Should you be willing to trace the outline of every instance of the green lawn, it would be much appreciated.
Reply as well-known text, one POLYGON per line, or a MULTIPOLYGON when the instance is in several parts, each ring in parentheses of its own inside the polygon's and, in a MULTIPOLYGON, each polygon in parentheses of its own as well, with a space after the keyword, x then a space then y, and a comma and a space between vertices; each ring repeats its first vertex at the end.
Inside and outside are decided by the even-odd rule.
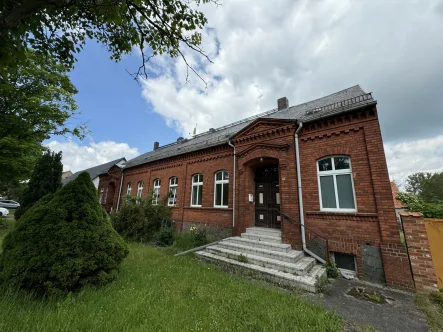
MULTIPOLYGON (((192 257, 174 257, 165 252, 146 245, 131 243, 130 248, 131 252, 122 265, 118 280, 104 288, 98 290, 88 289, 62 301, 52 300, 34 300, 27 296, 7 293, 0 294, 0 331, 180 331, 341 331, 344 323, 338 316, 316 305, 308 303, 295 294, 256 282, 247 281, 238 276, 224 273, 214 266, 200 263, 192 257)), ((7 231, 0 230, 0 241, 7 231)))

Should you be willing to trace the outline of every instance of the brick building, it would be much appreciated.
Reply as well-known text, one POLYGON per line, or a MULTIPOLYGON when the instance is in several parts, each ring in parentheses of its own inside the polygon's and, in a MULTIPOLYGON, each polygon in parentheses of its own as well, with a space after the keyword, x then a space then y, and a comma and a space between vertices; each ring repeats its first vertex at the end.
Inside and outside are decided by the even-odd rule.
POLYGON ((100 177, 99 188, 111 186, 116 188, 114 196, 109 198, 107 209, 117 209, 125 194, 145 196, 154 189, 154 200, 169 194, 168 204, 172 207, 172 216, 179 231, 185 231, 195 225, 202 225, 222 236, 238 235, 253 226, 281 229, 282 241, 317 258, 326 250, 341 268, 354 272, 362 279, 385 282, 390 285, 406 288, 413 287, 407 254, 399 236, 377 112, 376 100, 357 85, 345 90, 302 104, 290 107, 286 98, 279 99, 277 108, 250 118, 199 134, 189 139, 180 138, 174 143, 161 147, 155 142, 154 150, 128 161, 124 168, 114 167, 100 177))

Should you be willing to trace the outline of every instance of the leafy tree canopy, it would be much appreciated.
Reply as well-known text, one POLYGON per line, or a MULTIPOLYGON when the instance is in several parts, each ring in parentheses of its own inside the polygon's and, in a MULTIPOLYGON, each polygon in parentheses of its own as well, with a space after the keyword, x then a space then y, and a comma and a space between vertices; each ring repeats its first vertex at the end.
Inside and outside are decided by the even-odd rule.
POLYGON ((93 38, 105 45, 111 54, 111 58, 118 61, 123 55, 131 52, 134 46, 139 48, 143 56, 143 62, 135 76, 146 75, 145 64, 151 57, 161 54, 168 54, 173 57, 181 56, 186 61, 180 48, 182 44, 201 54, 206 56, 201 48, 201 30, 207 22, 205 15, 193 7, 216 0, 192 0, 188 1, 174 0, 3 0, 0 12, 0 61, 12 65, 22 58, 26 47, 30 47, 42 54, 55 56, 57 60, 71 68, 74 64, 76 53, 80 52, 87 38, 93 38), (150 46, 150 54, 144 54, 146 44, 150 46))
POLYGON ((38 201, 48 194, 56 192, 62 186, 61 179, 63 168, 62 161, 61 163, 62 156, 62 152, 56 153, 47 151, 38 161, 35 167, 28 185, 24 190, 20 206, 15 213, 15 218, 18 219, 38 201))
POLYGON ((443 202, 443 172, 438 173, 426 173, 421 172, 410 175, 407 179, 407 182, 405 187, 407 192, 413 193, 422 199, 423 201, 433 203, 439 202, 443 202))
POLYGON ((70 129, 67 125, 67 120, 78 113, 76 104, 73 97, 78 92, 67 75, 67 68, 52 57, 44 57, 31 50, 27 50, 25 58, 13 71, 0 62, 0 184, 4 185, 11 181, 28 180, 35 162, 41 156, 42 148, 41 143, 52 135, 71 135, 81 138, 85 136, 85 127, 81 125, 70 129))

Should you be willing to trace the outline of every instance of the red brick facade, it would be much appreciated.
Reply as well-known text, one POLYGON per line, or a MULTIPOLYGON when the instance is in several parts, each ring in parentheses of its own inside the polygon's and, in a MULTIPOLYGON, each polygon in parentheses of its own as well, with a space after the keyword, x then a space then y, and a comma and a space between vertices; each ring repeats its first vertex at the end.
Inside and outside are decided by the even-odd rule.
MULTIPOLYGON (((356 258, 359 278, 364 278, 360 245, 380 246, 384 265, 386 284, 411 289, 413 285, 406 251, 400 240, 376 107, 372 105, 365 108, 305 124, 299 134, 301 180, 306 226, 327 238, 329 242, 329 251, 353 254, 356 258), (337 213, 320 211, 319 190, 317 167, 317 159, 333 155, 350 156, 357 209, 356 213, 337 213)), ((137 195, 137 182, 144 181, 143 196, 147 195, 155 179, 161 179, 161 197, 169 192, 169 179, 174 176, 178 177, 177 205, 173 209, 173 217, 179 229, 186 223, 199 223, 231 230, 236 236, 255 224, 255 202, 249 202, 248 195, 255 194, 254 169, 264 165, 278 165, 280 196, 280 210, 297 221, 301 220, 299 214, 294 133, 298 124, 295 120, 284 120, 260 118, 232 137, 232 143, 237 149, 235 223, 233 228, 233 173, 234 149, 227 144, 124 169, 121 196, 125 195, 129 183, 133 184, 131 195, 137 195), (220 170, 227 170, 230 175, 228 208, 214 208, 214 174, 220 170), (191 197, 191 178, 195 173, 204 174, 202 208, 190 207, 191 197)), ((302 248, 300 225, 282 217, 281 226, 283 241, 298 249, 302 248)), ((117 208, 118 195, 120 191, 121 169, 117 167, 101 177, 99 188, 113 181, 116 189, 113 198, 113 209, 117 208)), ((307 241, 316 236, 307 231, 307 241)))

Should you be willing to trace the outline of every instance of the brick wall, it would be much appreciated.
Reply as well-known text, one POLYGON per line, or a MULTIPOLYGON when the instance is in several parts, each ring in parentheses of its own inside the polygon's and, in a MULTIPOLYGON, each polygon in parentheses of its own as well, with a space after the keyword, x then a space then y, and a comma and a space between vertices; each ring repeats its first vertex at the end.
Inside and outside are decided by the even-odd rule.
POLYGON ((420 291, 436 290, 438 289, 436 276, 430 248, 425 224, 422 213, 410 212, 402 212, 400 214, 403 225, 411 266, 416 289, 420 291))

